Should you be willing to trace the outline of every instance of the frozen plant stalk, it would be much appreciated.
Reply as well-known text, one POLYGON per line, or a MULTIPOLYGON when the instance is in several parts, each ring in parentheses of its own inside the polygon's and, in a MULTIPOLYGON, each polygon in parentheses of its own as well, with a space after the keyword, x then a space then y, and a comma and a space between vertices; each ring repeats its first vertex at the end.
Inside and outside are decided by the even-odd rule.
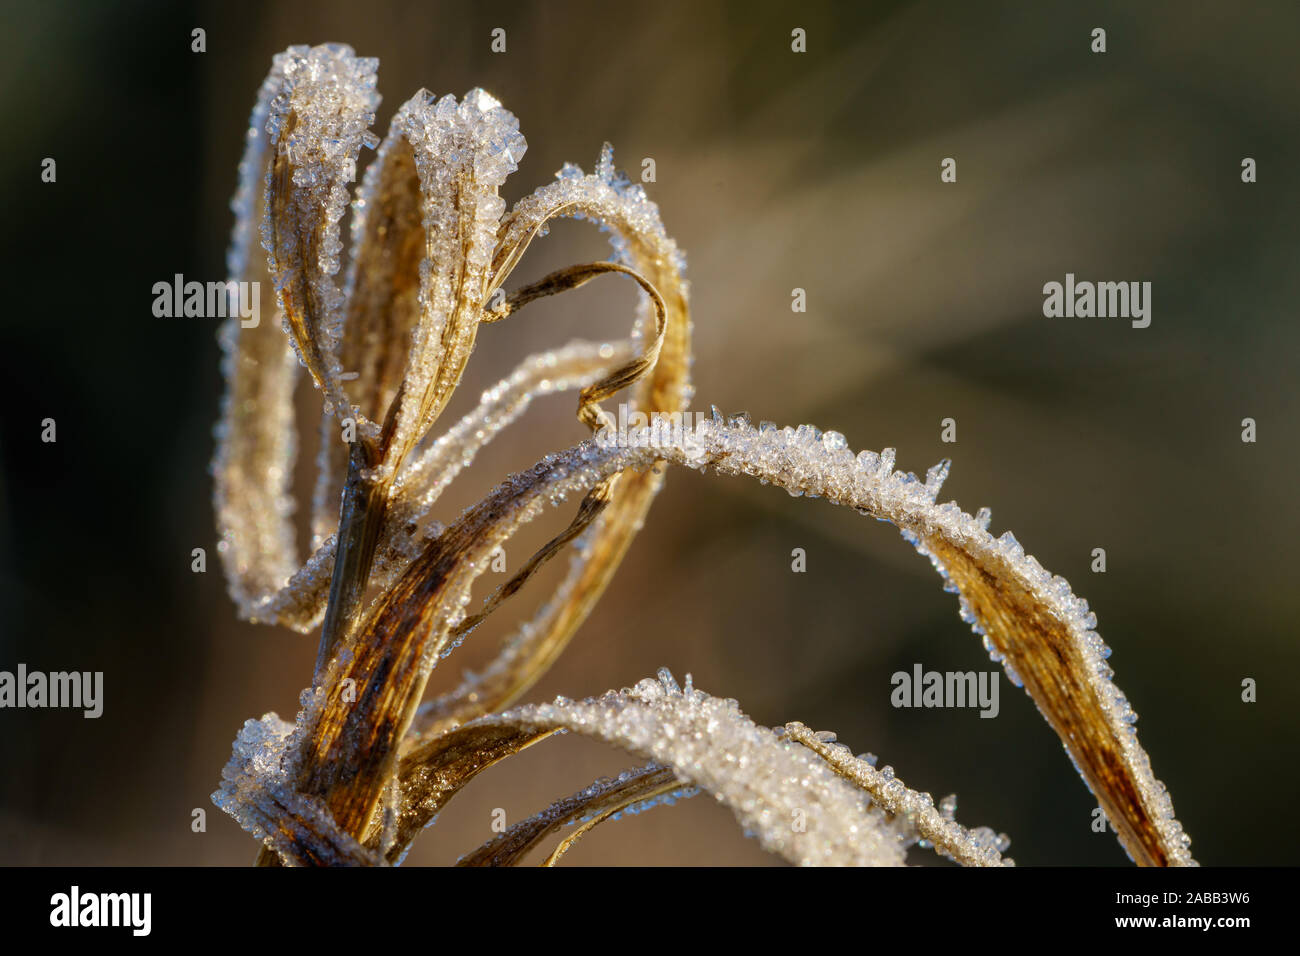
POLYGON ((578 732, 619 746, 649 763, 574 793, 463 858, 462 864, 515 864, 552 834, 574 827, 544 860, 549 866, 600 822, 706 791, 728 806, 765 848, 794 863, 898 865, 916 842, 966 865, 1006 865, 1007 837, 956 823, 951 798, 938 804, 834 740, 796 723, 771 730, 667 673, 593 700, 514 706, 562 650, 604 589, 661 484, 664 463, 747 476, 892 522, 941 571, 991 655, 1033 697, 1137 863, 1191 864, 1188 843, 1136 737, 1133 712, 1115 686, 1088 605, 1023 551, 1010 534, 992 538, 985 508, 976 519, 938 498, 948 465, 931 468, 924 482, 894 469, 894 449, 853 455, 841 434, 713 416, 686 447, 664 447, 641 427, 614 443, 601 402, 627 388, 631 406, 647 414, 683 412, 689 399, 689 317, 683 258, 643 189, 615 170, 608 144, 590 174, 571 165, 508 212, 497 191, 527 149, 515 118, 482 89, 457 99, 420 91, 399 109, 383 141, 370 131, 377 103, 376 62, 331 44, 280 53, 259 93, 240 170, 229 271, 235 281, 260 281, 278 320, 246 330, 233 318, 221 332, 227 386, 214 469, 220 548, 233 599, 244 619, 321 633, 315 672, 293 725, 270 713, 242 729, 214 800, 262 843, 262 864, 377 865, 401 862, 416 835, 479 770, 557 732, 578 732), (625 341, 581 342, 527 358, 451 428, 435 428, 470 358, 479 324, 504 320, 531 302, 608 274, 636 282, 641 305, 625 341), (446 527, 431 517, 441 492, 537 396, 577 390, 579 420, 594 436, 512 476, 446 527), (421 706, 431 669, 550 559, 567 550, 570 568, 548 601, 506 642, 487 670, 421 706), (296 449, 292 396, 300 366, 322 395, 321 450, 311 519, 314 552, 303 562, 295 552, 290 484, 296 449), (507 292, 505 283, 534 238, 556 217, 587 219, 608 232, 614 249, 610 261, 575 265, 507 292), (528 520, 572 498, 578 502, 572 522, 476 608, 470 589, 498 549, 528 520), (340 285, 341 221, 351 198, 353 213, 348 267, 340 285), (379 148, 352 199, 361 150, 379 148))

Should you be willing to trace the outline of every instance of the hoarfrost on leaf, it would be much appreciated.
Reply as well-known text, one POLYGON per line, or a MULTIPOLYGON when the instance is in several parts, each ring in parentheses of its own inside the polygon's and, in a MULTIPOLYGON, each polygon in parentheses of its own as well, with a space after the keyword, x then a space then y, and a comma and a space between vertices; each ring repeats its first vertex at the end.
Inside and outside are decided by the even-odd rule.
POLYGON ((571 164, 508 211, 498 191, 528 148, 515 117, 483 89, 457 98, 420 91, 400 108, 382 142, 373 134, 377 64, 342 45, 295 46, 276 56, 257 98, 240 167, 228 268, 233 281, 261 283, 268 320, 247 329, 233 316, 220 329, 225 395, 213 467, 220 549, 233 601, 248 620, 322 632, 313 684, 294 725, 268 715, 242 729, 214 800, 266 846, 263 862, 344 865, 400 862, 415 836, 477 771, 555 732, 572 730, 618 745, 653 763, 577 792, 473 852, 465 862, 513 862, 564 825, 577 828, 546 860, 550 864, 600 821, 699 790, 714 794, 765 847, 795 863, 901 863, 905 847, 918 842, 967 865, 1002 865, 1007 840, 987 828, 965 829, 953 821, 954 804, 908 790, 891 770, 798 723, 773 731, 667 673, 599 698, 512 707, 556 658, 598 600, 663 482, 664 464, 759 480, 799 497, 820 498, 892 524, 936 567, 989 654, 1038 705, 1133 858, 1143 864, 1191 864, 1187 839, 1136 735, 1136 712, 1115 685, 1093 611, 1006 532, 994 539, 987 507, 971 517, 953 502, 937 503, 951 464, 946 458, 919 477, 896 469, 895 448, 854 453, 844 435, 808 424, 784 428, 715 409, 684 444, 656 441, 650 425, 610 442, 601 402, 626 389, 633 411, 683 415, 690 400, 690 315, 683 257, 643 188, 618 171, 606 143, 591 174, 571 164), (640 304, 625 341, 573 344, 526 358, 450 430, 433 432, 471 356, 479 324, 502 321, 540 296, 560 294, 606 274, 633 279, 640 304), (443 489, 537 397, 577 389, 577 419, 594 436, 509 477, 448 525, 432 515, 443 489), (505 641, 492 663, 448 693, 420 705, 431 670, 546 563, 567 551, 569 570, 538 611, 505 641), (610 261, 575 265, 508 292, 504 285, 529 247, 558 216, 592 221, 610 236, 610 261), (301 365, 322 394, 321 449, 311 512, 313 554, 301 563, 294 544, 295 384, 301 365), (569 524, 476 607, 470 593, 493 556, 526 522, 572 498, 579 504, 569 524), (339 232, 362 150, 379 147, 356 193, 348 251, 339 232), (338 440, 344 422, 355 424, 355 442, 338 440), (253 248, 260 227, 264 260, 253 248))

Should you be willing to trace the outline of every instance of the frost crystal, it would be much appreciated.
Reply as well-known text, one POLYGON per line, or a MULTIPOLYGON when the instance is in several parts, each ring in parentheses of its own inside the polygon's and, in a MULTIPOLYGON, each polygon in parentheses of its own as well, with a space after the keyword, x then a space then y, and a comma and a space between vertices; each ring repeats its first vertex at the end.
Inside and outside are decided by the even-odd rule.
POLYGON ((717 699, 693 688, 684 692, 664 670, 659 679, 644 679, 633 688, 582 701, 557 700, 551 704, 529 705, 481 719, 480 724, 503 724, 542 731, 560 728, 605 741, 673 768, 683 784, 700 787, 732 809, 741 825, 766 848, 799 865, 903 865, 903 840, 867 795, 840 777, 811 751, 785 741, 771 730, 759 726, 742 713, 734 700, 717 699))
POLYGON ((233 756, 223 771, 221 788, 212 795, 214 803, 235 818, 243 828, 278 852, 286 862, 298 865, 351 866, 384 864, 383 857, 365 848, 339 827, 320 800, 296 792, 293 782, 295 751, 291 745, 294 727, 270 713, 259 721, 247 720, 235 743, 233 756))
POLYGON ((835 734, 814 733, 801 723, 786 724, 785 730, 789 738, 803 744, 824 758, 835 771, 863 788, 888 812, 907 821, 922 844, 932 847, 940 854, 968 866, 1011 866, 1014 862, 1000 856, 1009 846, 1009 839, 983 827, 971 831, 954 822, 955 798, 936 809, 931 795, 910 790, 899 780, 893 777, 891 768, 876 771, 874 755, 870 760, 854 757, 846 746, 834 742, 835 734))

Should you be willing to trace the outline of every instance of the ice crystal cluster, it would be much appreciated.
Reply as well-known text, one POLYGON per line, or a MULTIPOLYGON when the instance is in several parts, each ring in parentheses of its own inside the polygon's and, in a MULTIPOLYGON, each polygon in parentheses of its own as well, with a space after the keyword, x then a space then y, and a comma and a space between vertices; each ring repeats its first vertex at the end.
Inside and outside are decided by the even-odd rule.
POLYGON ((1133 709, 1115 686, 1095 617, 1064 580, 1047 572, 1009 533, 992 537, 988 508, 973 517, 939 496, 951 463, 941 461, 922 478, 895 468, 895 450, 852 452, 840 433, 714 414, 694 427, 691 442, 665 443, 658 425, 688 408, 691 327, 683 258, 643 188, 616 171, 608 144, 591 174, 571 165, 508 211, 497 191, 527 150, 516 119, 482 89, 457 98, 420 92, 401 106, 382 142, 374 133, 377 64, 340 45, 292 48, 276 57, 256 103, 240 168, 229 267, 232 281, 261 283, 275 321, 244 329, 234 318, 221 331, 226 392, 213 467, 221 554, 235 605, 246 620, 321 632, 316 667, 294 724, 269 713, 241 730, 213 800, 261 842, 264 865, 382 865, 402 862, 416 836, 478 771, 556 733, 578 733, 620 747, 647 763, 578 790, 460 858, 463 865, 517 864, 555 834, 566 834, 543 860, 550 866, 599 823, 705 792, 727 807, 764 848, 796 864, 900 865, 915 844, 967 866, 1009 865, 1007 836, 954 820, 956 801, 909 790, 887 766, 799 723, 765 729, 744 715, 735 701, 710 696, 667 673, 590 700, 517 704, 564 647, 605 588, 661 485, 664 464, 750 478, 892 523, 938 570, 989 653, 1034 700, 1135 861, 1149 865, 1190 864, 1189 842, 1137 739, 1133 709), (526 358, 454 425, 436 427, 471 355, 478 327, 604 275, 628 278, 640 289, 640 306, 623 341, 577 342, 526 358), (579 421, 592 436, 512 476, 447 524, 435 518, 440 494, 536 397, 576 391, 579 421), (540 566, 565 552, 569 571, 538 611, 504 641, 494 661, 447 694, 424 701, 428 676, 484 618, 508 602, 540 566), (590 220, 609 234, 613 255, 507 290, 506 281, 530 245, 556 216, 590 220), (310 517, 314 552, 303 561, 294 547, 294 385, 303 367, 322 396, 321 447, 310 517), (470 591, 500 547, 528 520, 577 501, 570 524, 479 604, 470 591), (615 436, 600 402, 620 392, 644 421, 615 436), (353 193, 362 150, 378 149, 353 193), (349 201, 352 211, 349 248, 340 239, 349 201))

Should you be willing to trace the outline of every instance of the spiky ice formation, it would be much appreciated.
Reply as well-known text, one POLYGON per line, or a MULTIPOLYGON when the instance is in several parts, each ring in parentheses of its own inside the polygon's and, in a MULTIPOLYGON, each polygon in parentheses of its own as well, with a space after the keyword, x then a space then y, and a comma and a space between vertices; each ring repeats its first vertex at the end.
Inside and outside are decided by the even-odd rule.
MULTIPOLYGON (((653 428, 628 429, 625 442, 589 442, 546 460, 544 470, 531 473, 519 505, 543 495, 553 501, 584 492, 610 473, 627 468, 646 468, 661 460, 727 475, 747 475, 797 494, 823 498, 895 524, 909 541, 931 560, 958 594, 962 615, 983 638, 993 660, 1002 663, 1012 681, 1025 687, 1061 738, 1071 759, 1114 823, 1130 856, 1143 861, 1190 865, 1189 840, 1175 817, 1168 793, 1152 772, 1149 759, 1138 743, 1133 710, 1111 679, 1107 648, 1096 631, 1096 617, 1061 577, 1051 575, 1008 534, 996 539, 986 529, 984 516, 972 517, 952 502, 938 504, 932 496, 934 486, 893 468, 893 449, 855 456, 836 434, 807 426, 779 429, 766 423, 756 429, 743 418, 698 422, 691 442, 673 446, 657 443, 653 428), (1123 790, 1135 793, 1138 800, 1126 803, 1116 797, 1123 790), (1028 632, 1017 628, 1024 615, 1035 624, 1028 632), (1012 611, 1002 601, 1017 601, 1012 611)), ((529 640, 514 642, 488 671, 518 668, 534 648, 529 640)))

